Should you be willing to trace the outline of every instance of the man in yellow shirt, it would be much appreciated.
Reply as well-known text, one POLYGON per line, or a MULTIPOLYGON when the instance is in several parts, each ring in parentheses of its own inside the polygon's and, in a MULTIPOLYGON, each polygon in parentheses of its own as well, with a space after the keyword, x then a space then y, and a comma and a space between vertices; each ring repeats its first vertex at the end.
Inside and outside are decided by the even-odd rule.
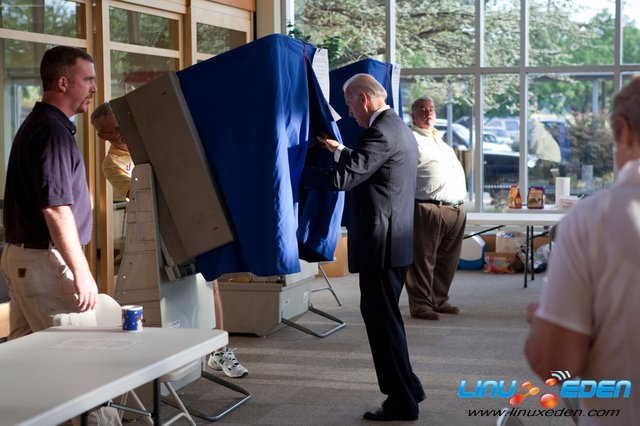
POLYGON ((127 146, 123 137, 119 130, 118 124, 110 104, 107 102, 98 106, 93 112, 91 116, 91 123, 97 129, 99 138, 110 142, 110 147, 102 164, 102 170, 107 180, 111 183, 116 199, 128 199, 130 187, 131 174, 134 166, 127 146))

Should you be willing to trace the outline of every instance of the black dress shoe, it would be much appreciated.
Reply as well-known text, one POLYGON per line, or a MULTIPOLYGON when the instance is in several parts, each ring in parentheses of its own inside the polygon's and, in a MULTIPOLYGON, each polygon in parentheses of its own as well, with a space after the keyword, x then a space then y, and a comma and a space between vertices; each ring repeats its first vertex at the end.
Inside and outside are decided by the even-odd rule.
POLYGON ((418 419, 418 415, 411 415, 402 413, 398 413, 385 408, 382 408, 376 411, 371 411, 364 413, 363 418, 367 420, 378 421, 412 421, 418 419))

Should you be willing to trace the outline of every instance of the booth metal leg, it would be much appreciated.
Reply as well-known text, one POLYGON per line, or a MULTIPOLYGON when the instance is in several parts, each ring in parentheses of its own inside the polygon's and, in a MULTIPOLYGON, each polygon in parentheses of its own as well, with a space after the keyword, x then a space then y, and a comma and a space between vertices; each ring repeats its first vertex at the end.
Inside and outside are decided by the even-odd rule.
POLYGON ((312 330, 306 327, 284 318, 281 319, 282 323, 283 323, 299 330, 312 335, 316 337, 323 338, 328 336, 339 330, 344 327, 346 323, 338 318, 331 315, 316 308, 311 305, 309 305, 308 309, 309 311, 317 314, 337 323, 337 325, 330 329, 324 332, 319 333, 312 330))
POLYGON ((332 286, 330 281, 328 277, 323 269, 321 264, 319 262, 318 267, 318 268, 322 275, 327 285, 327 286, 319 288, 312 290, 312 292, 315 292, 325 290, 329 290, 332 294, 336 301, 338 305, 339 306, 343 306, 342 305, 332 286))
MULTIPOLYGON (((243 388, 214 375, 213 375, 203 370, 201 372, 201 377, 209 380, 220 385, 243 395, 242 398, 216 414, 207 414, 187 406, 187 409, 190 414, 211 422, 216 422, 222 419, 229 414, 251 399, 251 394, 243 388)), ((163 402, 176 408, 179 408, 175 402, 171 399, 163 397, 163 402)))

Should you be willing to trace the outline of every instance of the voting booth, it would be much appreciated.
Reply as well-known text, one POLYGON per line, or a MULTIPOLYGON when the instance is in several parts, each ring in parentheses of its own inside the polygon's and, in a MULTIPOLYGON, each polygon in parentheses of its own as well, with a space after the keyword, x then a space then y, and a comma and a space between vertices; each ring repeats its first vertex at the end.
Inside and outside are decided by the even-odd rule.
MULTIPOLYGON (((253 332, 245 329, 247 319, 260 327, 256 334, 274 331, 282 323, 292 323, 308 310, 317 311, 310 303, 311 282, 317 271, 314 262, 332 259, 338 237, 344 193, 300 188, 300 176, 305 163, 325 168, 334 163, 331 154, 313 143, 318 134, 342 140, 321 87, 328 85, 328 60, 314 47, 286 36, 272 35, 174 73, 169 73, 111 102, 135 165, 128 211, 125 253, 116 282, 115 298, 122 304, 139 304, 144 306, 145 325, 172 327, 213 327, 213 296, 210 282, 224 274, 246 272, 262 277, 280 276, 273 291, 292 294, 281 298, 263 317, 248 309, 244 302, 265 297, 261 286, 244 283, 221 283, 223 306, 233 314, 225 315, 226 331, 253 332), (239 298, 224 296, 240 284, 245 295, 239 298), (314 68, 325 74, 324 83, 318 80, 314 68), (301 259, 311 262, 309 267, 301 268, 301 259), (265 331, 266 319, 274 323, 265 331), (236 317, 244 323, 236 327, 236 317)), ((336 330, 345 325, 339 319, 324 315, 338 324, 336 330)))

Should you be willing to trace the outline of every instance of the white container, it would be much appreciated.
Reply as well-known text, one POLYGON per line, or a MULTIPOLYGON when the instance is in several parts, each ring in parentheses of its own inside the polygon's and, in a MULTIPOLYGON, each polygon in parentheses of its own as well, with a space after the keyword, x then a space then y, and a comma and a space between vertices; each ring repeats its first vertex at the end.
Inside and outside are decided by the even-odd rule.
POLYGON ((555 180, 555 195, 556 205, 559 205, 559 201, 564 197, 570 197, 570 177, 557 177, 555 180))

